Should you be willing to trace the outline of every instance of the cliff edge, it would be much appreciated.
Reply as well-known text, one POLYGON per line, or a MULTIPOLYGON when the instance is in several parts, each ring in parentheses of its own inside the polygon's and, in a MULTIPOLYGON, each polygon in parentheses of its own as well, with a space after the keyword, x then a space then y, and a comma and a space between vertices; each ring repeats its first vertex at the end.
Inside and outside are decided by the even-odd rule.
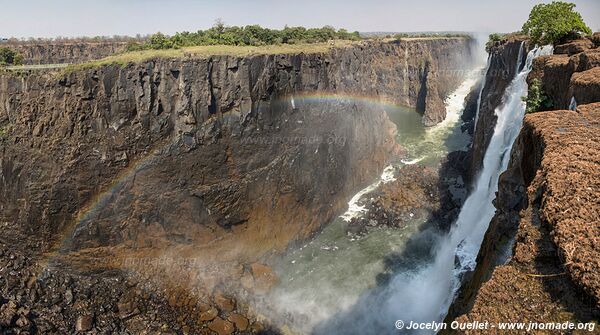
POLYGON ((495 205, 497 210, 483 241, 477 260, 477 267, 470 280, 464 285, 459 297, 453 306, 453 315, 462 314, 457 321, 504 322, 597 322, 600 317, 600 265, 598 261, 600 253, 600 224, 598 195, 600 175, 600 147, 599 143, 600 105, 597 87, 600 77, 593 75, 598 68, 598 47, 588 39, 556 47, 556 54, 536 58, 528 80, 531 86, 537 78, 542 85, 542 90, 555 107, 562 108, 572 107, 577 110, 553 110, 527 114, 520 134, 512 148, 508 169, 501 175, 495 205), (584 102, 578 105, 570 103, 573 99, 584 102))

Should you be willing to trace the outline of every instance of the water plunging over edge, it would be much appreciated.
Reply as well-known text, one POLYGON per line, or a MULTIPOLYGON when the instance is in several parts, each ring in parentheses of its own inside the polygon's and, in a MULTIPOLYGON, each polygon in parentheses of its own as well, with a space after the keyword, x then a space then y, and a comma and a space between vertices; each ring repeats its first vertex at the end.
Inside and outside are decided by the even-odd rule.
POLYGON ((506 90, 503 99, 503 105, 494 111, 498 117, 493 135, 484 157, 483 167, 474 190, 465 201, 455 225, 448 236, 438 246, 434 262, 418 273, 410 275, 398 274, 387 289, 385 310, 389 313, 385 322, 391 323, 396 319, 400 319, 418 322, 442 321, 459 288, 462 275, 466 272, 474 269, 477 255, 485 232, 495 212, 492 202, 495 197, 499 175, 506 169, 509 161, 511 148, 521 128, 525 105, 520 98, 528 93, 526 79, 531 69, 533 59, 541 55, 552 54, 552 45, 530 50, 522 71, 518 73, 506 90))
MULTIPOLYGON (((497 120, 493 135, 485 154, 482 171, 477 177, 475 189, 466 200, 456 222, 449 233, 439 237, 431 253, 431 260, 414 269, 396 273, 387 284, 363 296, 353 309, 321 325, 315 333, 322 334, 398 334, 399 330, 395 327, 395 320, 402 320, 404 324, 440 322, 444 319, 460 287, 462 278, 465 273, 474 269, 478 252, 484 235, 495 212, 493 201, 497 188, 498 177, 507 167, 512 146, 521 128, 526 106, 521 97, 527 94, 526 77, 531 70, 533 58, 553 52, 551 45, 541 48, 535 48, 529 52, 523 68, 510 83, 503 95, 503 104, 495 110, 497 120)), ((431 334, 437 330, 411 330, 410 333, 431 334)))
POLYGON ((404 228, 378 228, 371 231, 367 237, 356 241, 345 234, 346 222, 366 212, 365 195, 382 185, 394 180, 394 173, 399 166, 421 162, 436 168, 447 152, 465 148, 468 144, 464 134, 460 133, 459 120, 464 107, 465 98, 481 77, 483 67, 471 71, 458 88, 445 99, 447 114, 446 119, 434 127, 425 127, 420 131, 412 132, 411 122, 420 122, 420 117, 415 110, 400 108, 387 111, 398 127, 405 127, 408 134, 401 134, 404 128, 399 128, 397 139, 400 145, 408 144, 406 157, 400 162, 386 167, 378 180, 356 194, 349 202, 347 211, 331 223, 316 237, 301 248, 290 253, 273 267, 281 276, 281 284, 274 289, 270 298, 276 313, 286 319, 283 323, 308 333, 315 324, 328 321, 346 310, 354 308, 360 296, 368 295, 372 289, 378 287, 376 277, 385 270, 385 260, 390 254, 399 253, 406 248, 406 242, 419 233, 423 220, 408 222, 404 228), (344 264, 331 264, 332 261, 344 264), (292 315, 288 319, 284 315, 292 315))

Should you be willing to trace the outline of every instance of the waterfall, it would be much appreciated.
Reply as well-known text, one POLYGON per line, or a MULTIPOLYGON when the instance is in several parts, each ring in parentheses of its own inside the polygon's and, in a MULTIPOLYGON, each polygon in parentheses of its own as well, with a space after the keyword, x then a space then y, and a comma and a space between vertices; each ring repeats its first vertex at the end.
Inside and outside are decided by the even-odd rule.
POLYGON ((575 111, 577 108, 577 103, 575 97, 573 96, 570 101, 569 108, 569 110, 575 111))
MULTIPOLYGON (((358 303, 362 306, 350 316, 335 324, 335 332, 342 334, 399 334, 394 325, 395 320, 402 320, 406 326, 411 322, 442 322, 460 286, 462 277, 466 272, 474 269, 477 255, 484 235, 495 212, 492 202, 495 197, 499 175, 507 168, 511 148, 520 130, 526 106, 520 98, 527 94, 526 77, 531 70, 533 58, 552 53, 552 46, 533 49, 529 52, 523 69, 517 74, 507 88, 502 99, 503 105, 496 109, 497 120, 493 135, 484 157, 483 166, 474 190, 466 200, 455 224, 448 235, 439 237, 435 249, 431 251, 432 260, 413 271, 406 271, 396 274, 385 287, 358 303)), ((419 333, 430 334, 433 330, 411 331, 411 334, 419 333)))
POLYGON ((503 98, 504 104, 496 110, 497 120, 493 135, 484 157, 483 166, 474 190, 464 203, 458 218, 450 234, 439 246, 433 263, 407 283, 401 274, 397 279, 397 285, 410 286, 414 283, 416 287, 409 288, 408 302, 406 296, 398 295, 390 303, 390 312, 399 316, 398 311, 406 311, 406 319, 416 321, 438 321, 443 319, 460 285, 462 274, 475 268, 477 254, 490 221, 496 211, 491 201, 494 201, 499 176, 507 167, 512 146, 520 130, 525 110, 521 97, 527 94, 526 77, 531 70, 533 58, 552 53, 552 46, 541 47, 529 52, 523 70, 517 74, 506 90, 503 98), (415 313, 411 307, 417 304, 421 306, 415 313))
MULTIPOLYGON (((483 82, 480 89, 478 97, 476 110, 474 128, 474 133, 477 126, 479 115, 482 95, 487 77, 490 65, 491 59, 491 55, 488 56, 486 67, 483 78, 483 82)), ((522 61, 523 48, 525 43, 526 42, 522 41, 518 52, 518 56, 516 64, 515 74, 519 74, 520 65, 522 61)))
POLYGON ((409 103, 408 80, 409 82, 408 73, 408 46, 406 46, 404 50, 404 59, 403 80, 403 94, 405 98, 405 103, 408 107, 409 103))

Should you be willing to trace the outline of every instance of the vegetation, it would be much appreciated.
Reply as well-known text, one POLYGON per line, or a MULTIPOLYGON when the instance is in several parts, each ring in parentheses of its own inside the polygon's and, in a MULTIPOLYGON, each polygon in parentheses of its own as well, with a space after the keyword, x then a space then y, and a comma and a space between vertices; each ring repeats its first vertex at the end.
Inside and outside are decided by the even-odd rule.
POLYGON ((6 140, 8 137, 8 136, 10 129, 8 124, 6 125, 0 125, 0 141, 6 140))
POLYGON ((526 113, 530 113, 552 109, 553 103, 551 99, 543 90, 541 80, 535 77, 530 85, 528 91, 527 97, 523 99, 526 103, 526 113))
POLYGON ((3 47, 1 48, 0 49, 0 66, 13 65, 21 65, 23 62, 23 56, 17 52, 9 48, 3 47))
POLYGON ((588 35, 592 33, 591 29, 585 24, 580 14, 573 10, 576 4, 559 1, 555 1, 549 4, 539 4, 533 7, 527 20, 522 28, 523 33, 528 34, 533 43, 550 44, 554 44, 562 42, 569 38, 575 38, 584 35, 588 35))
POLYGON ((146 41, 141 43, 134 41, 130 42, 127 51, 137 51, 151 49, 155 50, 176 49, 184 47, 217 45, 238 46, 263 46, 268 45, 291 44, 322 43, 331 40, 360 40, 359 32, 351 33, 344 29, 337 30, 329 25, 322 28, 286 27, 280 30, 265 28, 258 25, 250 25, 242 27, 234 26, 227 26, 218 19, 214 26, 207 30, 200 30, 196 32, 181 32, 171 36, 167 36, 161 33, 157 33, 149 37, 146 41))
POLYGON ((356 43, 353 41, 338 40, 326 43, 296 44, 267 45, 261 46, 240 46, 218 45, 184 47, 176 49, 144 50, 127 52, 110 56, 102 59, 79 64, 70 65, 58 74, 60 75, 71 72, 91 68, 95 68, 99 66, 113 64, 124 66, 130 63, 138 63, 146 60, 158 58, 175 58, 186 57, 203 58, 218 55, 245 56, 260 54, 283 54, 314 53, 325 52, 331 48, 336 47, 342 47, 356 43))
POLYGON ((489 35, 489 38, 485 46, 487 52, 489 53, 491 49, 496 43, 501 41, 506 38, 506 34, 494 33, 493 33, 489 35))

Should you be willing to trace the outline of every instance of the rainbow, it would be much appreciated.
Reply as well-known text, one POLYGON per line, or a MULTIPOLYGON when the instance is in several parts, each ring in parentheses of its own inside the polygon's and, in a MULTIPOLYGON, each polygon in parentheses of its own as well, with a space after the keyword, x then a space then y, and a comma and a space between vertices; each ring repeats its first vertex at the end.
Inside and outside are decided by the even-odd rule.
POLYGON ((302 92, 284 95, 275 100, 275 101, 280 103, 289 102, 293 108, 296 108, 296 103, 299 101, 306 103, 341 102, 339 101, 357 102, 373 105, 379 105, 385 108, 403 108, 414 109, 414 107, 407 106, 382 97, 369 95, 359 94, 337 93, 334 92, 320 91, 315 92, 311 91, 306 92, 302 92))
MULTIPOLYGON (((73 221, 65 227, 60 235, 62 236, 51 250, 50 254, 57 252, 63 251, 70 241, 80 225, 93 218, 94 214, 101 210, 111 203, 115 194, 119 191, 140 171, 153 164, 160 158, 160 154, 165 148, 174 142, 168 140, 166 144, 160 145, 149 154, 131 163, 113 179, 113 182, 108 185, 94 197, 87 202, 87 205, 80 210, 73 221)), ((327 102, 341 102, 339 101, 358 102, 373 105, 379 105, 384 108, 410 108, 379 97, 355 94, 351 95, 320 91, 318 92, 303 92, 286 95, 280 97, 275 100, 276 103, 289 103, 295 110, 297 102, 315 104, 327 102)))
POLYGON ((82 207, 72 222, 63 229, 61 234, 62 238, 57 241, 51 249, 50 255, 57 252, 63 251, 70 241, 79 226, 92 218, 94 214, 106 207, 113 199, 114 194, 123 189, 127 182, 133 179, 138 172, 155 163, 160 156, 160 152, 172 142, 168 142, 159 146, 159 148, 152 150, 150 154, 141 157, 130 163, 115 177, 111 183, 104 187, 102 191, 88 201, 86 206, 82 207))

